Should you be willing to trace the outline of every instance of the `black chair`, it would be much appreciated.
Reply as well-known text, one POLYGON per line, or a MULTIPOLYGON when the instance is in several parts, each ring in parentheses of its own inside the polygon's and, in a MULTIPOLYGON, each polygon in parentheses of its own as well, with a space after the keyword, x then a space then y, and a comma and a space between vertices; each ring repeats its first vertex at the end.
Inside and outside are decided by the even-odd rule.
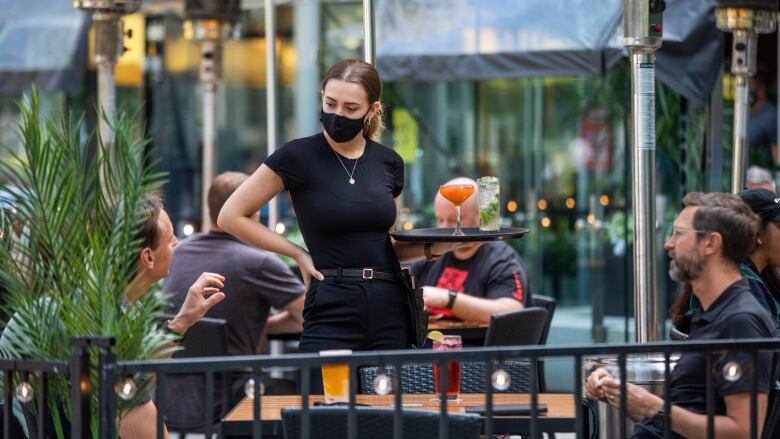
MULTIPOLYGON (((540 307, 546 309, 548 312, 547 318, 539 343, 541 345, 546 345, 552 321, 557 304, 556 299, 548 296, 537 294, 533 294, 531 300, 534 307, 540 307)), ((538 364, 539 391, 543 393, 546 392, 546 385, 543 361, 539 361, 538 364)))
POLYGON ((546 321, 539 344, 546 344, 557 303, 556 299, 551 297, 538 294, 533 294, 531 300, 533 308, 534 307, 544 308, 548 313, 546 321))
MULTIPOLYGON (((310 439, 322 439, 347 438, 347 425, 348 407, 316 407, 309 410, 310 439)), ((357 433, 357 438, 388 439, 393 439, 394 413, 393 409, 387 409, 356 407, 357 433)), ((412 410, 404 410, 402 416, 403 438, 439 438, 439 414, 435 412, 412 410)), ((480 437, 481 427, 481 419, 478 415, 464 414, 447 414, 448 437, 452 439, 476 439, 480 437)), ((302 408, 289 408, 281 410, 282 416, 284 439, 299 439, 302 422, 302 408)))
MULTIPOLYGON (((401 366, 401 391, 405 393, 422 394, 435 392, 433 366, 429 363, 408 363, 401 366)), ((510 360, 499 363, 494 361, 493 370, 502 368, 510 375, 510 385, 508 389, 501 391, 493 390, 497 393, 523 393, 530 392, 530 363, 523 361, 510 360)), ((461 380, 460 393, 484 393, 486 389, 486 378, 485 363, 481 361, 463 361, 461 365, 461 380)), ((359 369, 360 384, 363 393, 374 394, 373 381, 380 371, 380 367, 363 367, 359 369)), ((387 366, 384 371, 391 379, 395 379, 394 366, 387 366)))
MULTIPOLYGON (((170 431, 182 433, 182 437, 186 437, 186 433, 199 433, 205 431, 205 407, 206 403, 205 378, 204 374, 166 374, 164 416, 166 425, 170 431)), ((175 352, 173 358, 219 357, 228 355, 226 319, 202 318, 187 330, 180 343, 182 349, 175 352)), ((229 389, 229 380, 227 374, 217 374, 214 378, 213 409, 214 407, 213 419, 217 428, 219 421, 238 400, 237 391, 229 389)))
POLYGON ((543 333, 548 313, 545 309, 541 308, 532 307, 521 310, 492 315, 491 319, 485 338, 484 346, 503 346, 526 345, 535 345, 539 344, 543 333))

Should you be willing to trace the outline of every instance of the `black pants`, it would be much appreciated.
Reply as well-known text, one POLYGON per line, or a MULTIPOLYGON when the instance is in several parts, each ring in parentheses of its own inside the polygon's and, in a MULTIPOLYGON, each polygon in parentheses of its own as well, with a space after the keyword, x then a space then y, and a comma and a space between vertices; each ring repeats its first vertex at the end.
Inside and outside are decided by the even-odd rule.
MULTIPOLYGON (((405 290, 401 283, 382 280, 365 280, 358 278, 327 278, 323 281, 313 281, 306 295, 303 313, 304 318, 303 331, 299 347, 300 353, 311 353, 332 349, 349 349, 355 351, 405 349, 410 347, 409 315, 406 311, 404 298, 405 290)), ((320 369, 311 369, 311 393, 322 393, 320 369)))

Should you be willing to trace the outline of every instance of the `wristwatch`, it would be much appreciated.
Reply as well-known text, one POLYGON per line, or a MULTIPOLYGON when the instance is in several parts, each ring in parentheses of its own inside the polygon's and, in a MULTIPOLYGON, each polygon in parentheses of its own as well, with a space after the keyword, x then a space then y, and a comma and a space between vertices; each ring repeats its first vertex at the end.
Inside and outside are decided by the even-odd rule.
POLYGON ((447 305, 446 303, 446 308, 448 309, 452 309, 456 300, 458 293, 452 290, 448 290, 448 295, 449 299, 447 305))
POLYGON ((434 260, 440 257, 442 255, 433 254, 431 250, 433 243, 429 242, 424 245, 424 252, 425 256, 428 261, 434 260))

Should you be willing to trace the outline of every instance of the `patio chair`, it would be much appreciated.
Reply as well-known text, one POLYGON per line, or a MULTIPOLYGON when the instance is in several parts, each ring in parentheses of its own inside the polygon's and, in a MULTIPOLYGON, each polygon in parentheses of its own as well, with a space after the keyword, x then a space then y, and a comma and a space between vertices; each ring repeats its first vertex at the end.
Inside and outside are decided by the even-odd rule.
MULTIPOLYGON (((310 430, 310 439, 347 438, 347 431, 348 407, 314 407, 309 410, 310 430)), ((393 439, 394 413, 393 409, 356 407, 357 433, 357 438, 388 439, 393 439)), ((403 438, 439 438, 439 413, 427 411, 405 410, 402 414, 403 438)), ((448 414, 447 420, 448 428, 448 437, 452 439, 476 439, 480 437, 481 427, 481 419, 478 415, 462 414, 448 414)), ((302 422, 302 409, 298 408, 281 409, 284 439, 299 439, 302 422)))
POLYGON ((504 346, 527 345, 539 345, 547 319, 548 313, 545 309, 541 308, 532 307, 521 310, 492 315, 490 323, 485 338, 484 346, 504 346))
MULTIPOLYGON (((180 437, 185 438, 188 433, 201 433, 205 431, 204 412, 206 403, 205 378, 204 374, 167 374, 165 386, 165 403, 163 413, 166 425, 170 431, 181 433, 180 437), (192 412, 182 413, 181 406, 183 400, 189 401, 189 404, 198 403, 192 412), (171 386, 175 383, 176 387, 171 386)), ((173 354, 173 358, 220 357, 229 355, 227 348, 227 340, 226 319, 203 318, 189 328, 181 342, 182 350, 177 351, 173 354)), ((230 407, 238 402, 229 388, 228 374, 217 374, 214 378, 213 409, 214 431, 218 431, 219 421, 230 407)))
MULTIPOLYGON (((539 343, 541 345, 546 345, 552 321, 557 304, 557 300, 551 297, 538 294, 534 294, 531 299, 534 307, 540 307, 546 309, 548 313, 547 317, 539 343)), ((538 364, 539 391, 544 393, 546 390, 546 384, 544 370, 544 363, 540 360, 538 364)))

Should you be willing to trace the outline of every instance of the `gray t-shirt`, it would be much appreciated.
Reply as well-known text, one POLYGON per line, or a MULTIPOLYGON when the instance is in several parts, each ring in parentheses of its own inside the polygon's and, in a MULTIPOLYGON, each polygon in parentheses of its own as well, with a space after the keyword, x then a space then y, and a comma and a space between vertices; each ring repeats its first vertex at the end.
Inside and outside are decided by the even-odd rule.
MULTIPOLYGON (((177 246, 172 256, 169 274, 163 285, 163 291, 172 295, 169 312, 174 315, 184 302, 189 288, 203 272, 219 273, 225 277, 224 287, 225 299, 208 311, 206 317, 223 319, 227 321, 227 347, 230 355, 253 355, 266 322, 270 307, 281 308, 304 293, 303 284, 287 265, 275 254, 248 246, 227 233, 210 232, 191 236, 177 246)), ((166 384, 166 406, 164 412, 168 425, 181 428, 192 428, 203 425, 204 387, 203 376, 183 376, 169 375, 166 384)), ((228 402, 232 405, 242 392, 245 376, 233 376, 229 387, 235 389, 228 402)), ((221 383, 215 375, 215 414, 221 406, 221 383)))

